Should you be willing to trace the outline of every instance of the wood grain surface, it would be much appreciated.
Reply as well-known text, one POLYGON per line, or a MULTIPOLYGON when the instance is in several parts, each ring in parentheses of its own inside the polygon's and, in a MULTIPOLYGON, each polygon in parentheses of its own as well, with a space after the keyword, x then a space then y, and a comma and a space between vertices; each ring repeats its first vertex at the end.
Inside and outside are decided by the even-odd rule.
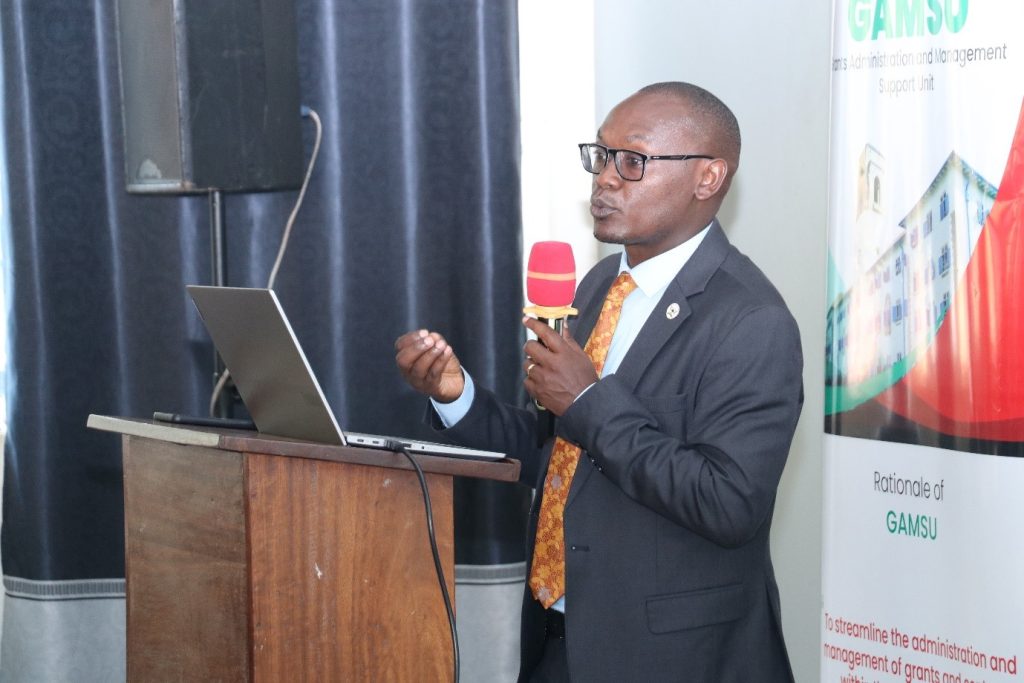
POLYGON ((132 681, 246 681, 250 678, 248 638, 248 587, 242 456, 236 453, 125 436, 124 441, 124 472, 127 600, 127 680, 132 681))
MULTIPOLYGON (((253 671, 255 681, 444 681, 453 679, 450 633, 430 551, 420 487, 414 472, 347 463, 246 454, 250 551, 252 566, 253 671)), ((452 478, 445 475, 427 475, 440 551, 450 596, 454 597, 452 478)))

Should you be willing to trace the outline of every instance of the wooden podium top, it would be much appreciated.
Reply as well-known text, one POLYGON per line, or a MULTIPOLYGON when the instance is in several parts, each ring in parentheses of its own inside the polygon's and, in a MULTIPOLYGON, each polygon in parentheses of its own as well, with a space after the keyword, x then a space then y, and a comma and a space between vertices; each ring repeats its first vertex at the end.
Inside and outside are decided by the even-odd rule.
MULTIPOLYGON (((376 449, 324 444, 273 436, 250 431, 165 423, 146 419, 107 416, 91 414, 87 422, 88 428, 185 445, 200 446, 231 451, 322 460, 408 470, 414 469, 404 454, 376 449)), ((429 473, 512 482, 518 481, 520 466, 519 460, 506 458, 492 461, 417 454, 413 456, 425 473, 429 473)))

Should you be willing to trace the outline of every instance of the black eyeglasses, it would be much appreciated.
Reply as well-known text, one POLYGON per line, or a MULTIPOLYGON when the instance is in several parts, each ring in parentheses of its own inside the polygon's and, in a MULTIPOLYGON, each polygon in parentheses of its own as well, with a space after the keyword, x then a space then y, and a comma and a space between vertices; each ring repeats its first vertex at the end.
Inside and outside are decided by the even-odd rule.
POLYGON ((713 156, 697 154, 677 155, 647 155, 632 150, 608 148, 602 145, 594 143, 580 143, 579 147, 581 154, 581 158, 584 169, 590 173, 597 175, 603 171, 607 164, 608 158, 612 158, 616 169, 621 178, 630 181, 638 181, 643 178, 646 164, 648 160, 670 160, 713 159, 713 156))

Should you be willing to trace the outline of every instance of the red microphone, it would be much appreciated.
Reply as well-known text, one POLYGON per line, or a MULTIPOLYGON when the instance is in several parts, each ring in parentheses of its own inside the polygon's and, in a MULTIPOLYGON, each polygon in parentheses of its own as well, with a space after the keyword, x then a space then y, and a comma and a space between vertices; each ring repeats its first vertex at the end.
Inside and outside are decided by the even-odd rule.
POLYGON ((530 253, 527 269, 527 299, 534 305, 524 308, 524 313, 535 316, 547 322, 552 328, 561 333, 562 322, 570 315, 575 315, 579 312, 571 306, 574 298, 576 281, 575 264, 571 246, 567 243, 555 241, 542 241, 534 244, 530 253))
MULTIPOLYGON (((534 244, 530 253, 527 269, 527 299, 534 305, 524 308, 524 313, 534 316, 551 327, 560 336, 567 316, 579 314, 577 310, 571 306, 574 298, 576 281, 574 259, 571 247, 568 243, 555 241, 542 241, 534 244)), ((542 443, 552 428, 551 416, 539 402, 533 401, 537 408, 546 416, 539 425, 538 436, 538 446, 542 443)))

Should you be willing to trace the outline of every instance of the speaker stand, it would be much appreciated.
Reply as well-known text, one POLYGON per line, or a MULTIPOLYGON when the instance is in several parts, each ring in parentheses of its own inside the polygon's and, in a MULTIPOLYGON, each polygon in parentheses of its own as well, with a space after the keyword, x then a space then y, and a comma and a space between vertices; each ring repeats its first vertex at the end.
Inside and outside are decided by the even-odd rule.
MULTIPOLYGON (((211 189, 208 196, 209 200, 211 236, 211 249, 212 285, 220 287, 225 286, 227 279, 227 256, 223 198, 222 190, 211 189)), ((215 416, 224 418, 231 417, 232 409, 232 385, 229 380, 218 396, 215 416)), ((215 348, 213 354, 213 380, 215 385, 226 367, 215 348)))

